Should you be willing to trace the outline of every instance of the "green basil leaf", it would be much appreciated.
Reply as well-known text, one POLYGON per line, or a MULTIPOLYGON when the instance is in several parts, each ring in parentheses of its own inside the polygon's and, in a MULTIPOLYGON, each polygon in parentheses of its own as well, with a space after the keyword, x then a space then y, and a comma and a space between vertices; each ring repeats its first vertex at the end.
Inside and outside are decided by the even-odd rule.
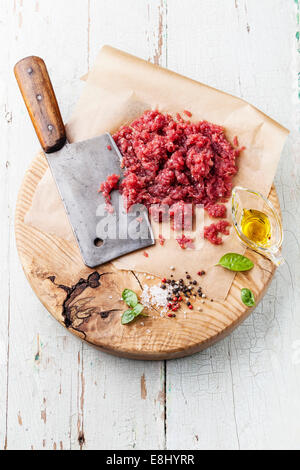
POLYGON ((138 303, 133 309, 133 312, 135 316, 137 316, 141 314, 144 309, 144 306, 143 305, 138 303))
POLYGON ((254 265, 252 261, 248 258, 242 255, 235 253, 228 253, 224 255, 223 255, 217 264, 223 267, 232 271, 238 272, 241 271, 247 271, 253 268, 254 265))
POLYGON ((121 324, 127 324, 134 320, 136 316, 133 311, 134 310, 128 310, 124 312, 121 319, 121 324))
POLYGON ((249 307, 255 306, 255 299, 253 293, 250 289, 246 288, 242 288, 244 289, 241 289, 241 299, 244 304, 249 307))
POLYGON ((122 296, 123 300, 125 301, 128 306, 134 308, 138 303, 138 298, 136 294, 132 290, 128 289, 124 289, 122 296))

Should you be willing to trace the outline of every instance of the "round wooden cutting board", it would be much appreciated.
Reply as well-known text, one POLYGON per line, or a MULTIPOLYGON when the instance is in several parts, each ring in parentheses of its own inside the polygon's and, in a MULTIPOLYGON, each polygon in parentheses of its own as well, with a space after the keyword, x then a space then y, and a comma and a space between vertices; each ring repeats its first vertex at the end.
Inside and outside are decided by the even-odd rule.
MULTIPOLYGON (((90 269, 83 264, 77 244, 48 234, 25 224, 24 217, 31 205, 36 188, 47 168, 47 161, 40 153, 33 161, 24 178, 17 201, 15 225, 17 248, 25 274, 37 296, 52 315, 71 332, 104 351, 120 356, 132 358, 153 360, 178 358, 200 351, 227 335, 252 312, 240 301, 240 290, 244 287, 250 287, 255 295, 257 302, 262 298, 276 269, 270 261, 247 249, 246 255, 254 261, 255 267, 250 272, 237 274, 225 302, 212 302, 207 298, 203 304, 199 299, 195 302, 194 309, 185 314, 186 309, 181 309, 176 312, 176 318, 161 317, 158 309, 148 310, 148 317, 142 317, 128 326, 121 325, 120 317, 126 306, 120 299, 123 288, 129 288, 140 294, 142 282, 146 279, 142 273, 117 270, 110 262, 96 269, 90 269)), ((276 209, 280 210, 277 194, 273 186, 269 197, 276 209)), ((147 280, 147 284, 157 284, 158 279, 147 280)))

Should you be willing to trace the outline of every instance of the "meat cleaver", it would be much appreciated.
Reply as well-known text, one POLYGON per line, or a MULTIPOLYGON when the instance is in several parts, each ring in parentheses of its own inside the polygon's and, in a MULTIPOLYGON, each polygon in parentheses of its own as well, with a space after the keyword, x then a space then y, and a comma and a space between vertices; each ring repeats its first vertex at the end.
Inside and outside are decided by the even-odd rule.
POLYGON ((50 168, 62 200, 85 264, 91 268, 102 264, 128 253, 150 246, 155 243, 147 212, 144 207, 140 207, 135 211, 126 212, 123 207, 122 197, 118 190, 112 191, 111 196, 112 213, 106 211, 103 195, 98 193, 99 185, 111 174, 121 175, 120 161, 121 155, 111 135, 107 133, 85 141, 73 143, 67 142, 65 129, 52 85, 44 62, 40 57, 30 56, 19 61, 14 68, 15 76, 37 135, 44 151, 50 168))

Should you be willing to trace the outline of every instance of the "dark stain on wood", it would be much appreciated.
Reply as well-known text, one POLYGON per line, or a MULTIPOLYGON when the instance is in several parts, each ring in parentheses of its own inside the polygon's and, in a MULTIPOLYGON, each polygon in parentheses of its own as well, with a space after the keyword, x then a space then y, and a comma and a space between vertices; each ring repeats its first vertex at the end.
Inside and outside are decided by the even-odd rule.
POLYGON ((107 310, 105 311, 99 312, 99 316, 100 315, 102 319, 104 319, 108 318, 109 314, 116 311, 120 311, 120 309, 109 309, 111 310, 107 310))
POLYGON ((96 271, 89 275, 87 279, 80 278, 78 282, 74 285, 70 287, 60 284, 55 284, 55 276, 49 276, 48 279, 59 288, 65 291, 67 295, 63 303, 63 308, 62 315, 64 319, 65 326, 68 328, 72 326, 71 309, 71 304, 85 289, 89 287, 94 289, 101 285, 100 278, 107 273, 100 274, 96 271))
POLYGON ((88 275, 87 279, 80 278, 78 282, 71 287, 61 284, 57 284, 55 281, 56 277, 52 275, 47 277, 54 285, 66 292, 66 297, 62 306, 62 314, 66 328, 72 328, 83 334, 86 340, 86 333, 78 328, 94 314, 100 315, 101 319, 107 319, 112 312, 120 311, 117 309, 111 309, 103 311, 100 310, 96 307, 89 307, 88 304, 92 297, 89 297, 77 299, 87 288, 97 289, 101 284, 100 280, 102 276, 109 273, 104 273, 100 274, 96 271, 88 275))

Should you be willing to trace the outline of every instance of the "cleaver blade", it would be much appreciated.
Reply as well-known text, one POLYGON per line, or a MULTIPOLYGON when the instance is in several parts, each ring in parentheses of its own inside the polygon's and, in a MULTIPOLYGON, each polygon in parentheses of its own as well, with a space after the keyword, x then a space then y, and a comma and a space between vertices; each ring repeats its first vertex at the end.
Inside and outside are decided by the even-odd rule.
POLYGON ((98 137, 77 143, 67 144, 59 151, 51 154, 46 154, 47 160, 71 224, 85 264, 90 267, 94 267, 136 250, 155 244, 146 209, 138 213, 126 213, 121 194, 116 190, 111 193, 111 204, 114 210, 111 214, 104 209, 106 205, 102 194, 98 194, 100 183, 106 180, 109 175, 114 174, 120 175, 120 153, 111 135, 107 133, 98 137), (131 238, 128 232, 130 228, 136 226, 143 237, 131 238), (104 238, 105 233, 102 229, 107 228, 109 232, 108 237, 104 238), (102 241, 101 246, 97 246, 102 241), (107 146, 111 147, 110 151, 107 146))

